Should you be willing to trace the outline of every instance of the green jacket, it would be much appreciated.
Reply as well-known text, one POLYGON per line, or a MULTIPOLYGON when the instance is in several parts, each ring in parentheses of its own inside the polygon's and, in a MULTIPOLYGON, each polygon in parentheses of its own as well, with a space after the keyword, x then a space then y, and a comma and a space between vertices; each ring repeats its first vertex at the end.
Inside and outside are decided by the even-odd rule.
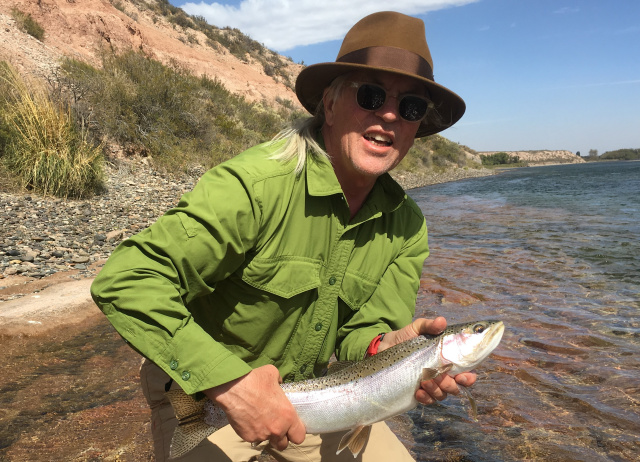
POLYGON ((359 213, 350 221, 349 209, 330 162, 319 156, 309 156, 303 174, 294 174, 295 161, 283 163, 269 158, 277 147, 263 143, 208 171, 192 191, 183 196, 178 205, 147 229, 119 244, 91 286, 93 299, 124 339, 134 348, 166 371, 189 394, 231 381, 264 364, 275 364, 285 381, 296 381, 315 376, 327 365, 333 353, 341 360, 362 358, 371 340, 379 334, 403 327, 412 321, 422 265, 428 254, 426 222, 420 209, 387 174, 380 177, 359 213))

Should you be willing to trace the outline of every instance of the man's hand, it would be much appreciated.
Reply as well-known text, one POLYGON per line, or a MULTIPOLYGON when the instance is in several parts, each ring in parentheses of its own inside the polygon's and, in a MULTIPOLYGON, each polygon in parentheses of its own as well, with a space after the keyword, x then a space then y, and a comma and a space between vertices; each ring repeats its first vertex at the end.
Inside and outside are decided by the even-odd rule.
POLYGON ((266 365, 253 370, 248 374, 228 383, 209 389, 204 392, 211 400, 223 409, 232 427, 243 440, 257 443, 268 440, 273 447, 279 450, 285 450, 290 441, 296 444, 300 444, 304 441, 306 433, 305 427, 296 412, 279 385, 281 378, 277 369, 271 365, 266 365))
MULTIPOLYGON (((421 382, 421 386, 416 393, 416 399, 423 404, 433 404, 436 400, 441 401, 445 399, 448 394, 458 395, 459 391, 458 384, 464 386, 470 386, 474 384, 476 380, 476 374, 471 372, 465 372, 452 377, 445 373, 431 380, 421 382)), ((415 320, 410 324, 399 330, 388 333, 385 335, 378 348, 378 352, 397 344, 423 334, 434 335, 441 333, 445 329, 447 324, 444 317, 438 317, 434 319, 419 318, 415 320)))

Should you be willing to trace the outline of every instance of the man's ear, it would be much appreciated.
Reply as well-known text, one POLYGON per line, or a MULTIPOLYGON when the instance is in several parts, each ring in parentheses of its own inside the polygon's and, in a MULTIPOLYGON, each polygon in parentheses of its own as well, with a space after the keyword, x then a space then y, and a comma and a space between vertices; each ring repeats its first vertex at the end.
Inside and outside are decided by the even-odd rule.
POLYGON ((323 107, 325 118, 325 123, 329 126, 333 126, 334 114, 333 110, 335 101, 335 95, 330 94, 329 88, 326 88, 323 93, 323 107))

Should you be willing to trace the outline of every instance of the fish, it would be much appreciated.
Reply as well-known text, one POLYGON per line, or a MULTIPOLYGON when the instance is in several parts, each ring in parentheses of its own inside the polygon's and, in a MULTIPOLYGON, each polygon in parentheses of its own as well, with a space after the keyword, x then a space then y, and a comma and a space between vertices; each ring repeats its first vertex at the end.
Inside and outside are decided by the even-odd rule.
MULTIPOLYGON (((409 411, 418 405, 415 395, 421 381, 430 380, 444 373, 452 376, 474 369, 491 354, 500 342, 504 331, 503 321, 487 320, 451 325, 438 335, 422 335, 398 344, 360 361, 338 361, 331 364, 325 376, 301 381, 281 384, 283 391, 292 404, 306 428, 306 433, 321 434, 348 430, 339 443, 336 454, 348 448, 355 458, 362 450, 368 440, 372 424, 409 411)), ((170 451, 170 458, 176 458, 186 454, 211 434, 228 423, 224 412, 208 399, 197 400, 179 389, 168 391, 167 395, 175 412, 178 424, 173 436, 170 451)), ((473 412, 477 414, 476 402, 466 388, 459 387, 469 398, 473 412)))

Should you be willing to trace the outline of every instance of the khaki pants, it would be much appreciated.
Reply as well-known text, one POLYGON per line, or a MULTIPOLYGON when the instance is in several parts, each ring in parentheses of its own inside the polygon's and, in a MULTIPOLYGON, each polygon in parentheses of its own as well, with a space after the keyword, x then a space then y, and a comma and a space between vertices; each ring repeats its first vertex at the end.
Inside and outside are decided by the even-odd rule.
MULTIPOLYGON (((308 434, 301 445, 290 444, 284 451, 278 451, 268 445, 261 445, 255 448, 241 439, 229 425, 215 432, 186 455, 173 460, 183 462, 244 462, 257 461, 263 450, 279 461, 294 462, 327 461, 334 462, 371 462, 383 460, 397 462, 409 462, 414 460, 406 449, 383 421, 373 425, 369 440, 364 449, 356 459, 347 449, 336 455, 337 445, 345 432, 317 435, 308 434)), ((173 410, 165 394, 165 385, 170 382, 169 376, 152 362, 144 359, 140 372, 142 389, 152 412, 151 423, 156 461, 161 462, 169 460, 169 450, 172 436, 177 423, 173 410)), ((173 381, 170 388, 178 388, 173 381)))

